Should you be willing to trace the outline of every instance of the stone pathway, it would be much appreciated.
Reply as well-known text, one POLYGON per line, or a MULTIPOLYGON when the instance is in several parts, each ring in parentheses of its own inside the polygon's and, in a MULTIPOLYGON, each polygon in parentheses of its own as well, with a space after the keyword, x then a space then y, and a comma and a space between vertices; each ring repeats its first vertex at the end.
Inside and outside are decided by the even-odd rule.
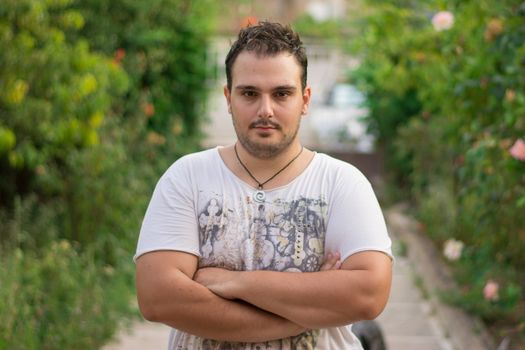
POLYGON ((445 336, 437 321, 432 313, 432 308, 428 301, 424 299, 421 292, 415 284, 415 278, 412 264, 406 257, 396 256, 396 261, 394 267, 393 283, 390 298, 386 308, 377 320, 379 323, 384 334, 388 350, 452 350, 453 348, 450 342, 445 336))
POLYGON ((480 320, 455 307, 441 302, 440 295, 456 287, 450 271, 442 258, 442 252, 436 248, 429 238, 418 230, 418 222, 403 214, 404 210, 402 205, 385 210, 385 216, 389 230, 394 242, 402 243, 406 248, 406 257, 400 257, 394 275, 393 290, 389 306, 381 317, 387 318, 390 312, 399 308, 394 315, 404 327, 390 329, 397 322, 383 323, 387 339, 392 346, 389 350, 404 349, 443 349, 466 350, 490 350, 499 349, 480 320), (416 337, 421 337, 419 341, 437 341, 438 348, 428 342, 418 348, 416 337), (420 324, 418 329, 417 323, 421 316, 425 317, 420 324), (402 343, 407 342, 405 346, 397 347, 397 342, 402 343), (399 294, 405 296, 406 300, 395 296, 399 294), (418 309, 411 314, 410 307, 418 309), (417 290, 415 294, 405 288, 417 290), (406 261, 408 269, 402 268, 406 261), (425 298, 420 297, 424 294, 425 298))
POLYGON ((122 332, 115 341, 105 346, 102 350, 166 350, 167 348, 169 332, 169 327, 162 324, 153 323, 145 321, 135 323, 131 330, 122 332))

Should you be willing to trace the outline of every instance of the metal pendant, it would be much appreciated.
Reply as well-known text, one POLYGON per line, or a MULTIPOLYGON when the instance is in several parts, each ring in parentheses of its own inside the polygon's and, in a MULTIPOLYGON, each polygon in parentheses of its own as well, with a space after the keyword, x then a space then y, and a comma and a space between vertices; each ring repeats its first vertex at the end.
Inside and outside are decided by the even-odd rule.
POLYGON ((265 192, 261 190, 257 190, 253 195, 253 200, 258 203, 262 203, 265 202, 265 198, 266 198, 265 192))

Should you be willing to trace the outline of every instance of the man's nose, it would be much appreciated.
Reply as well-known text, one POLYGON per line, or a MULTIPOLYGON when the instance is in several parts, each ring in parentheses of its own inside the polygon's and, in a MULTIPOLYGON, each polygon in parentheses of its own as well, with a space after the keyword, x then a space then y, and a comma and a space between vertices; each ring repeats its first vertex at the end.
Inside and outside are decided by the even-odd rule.
POLYGON ((273 102, 270 95, 262 94, 259 103, 258 117, 261 118, 272 118, 273 116, 273 102))

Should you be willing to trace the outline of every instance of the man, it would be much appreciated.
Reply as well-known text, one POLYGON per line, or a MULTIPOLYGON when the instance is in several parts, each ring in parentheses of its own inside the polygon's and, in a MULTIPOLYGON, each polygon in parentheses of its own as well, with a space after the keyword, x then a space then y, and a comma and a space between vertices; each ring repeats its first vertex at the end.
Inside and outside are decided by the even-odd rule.
POLYGON ((388 298, 391 281, 391 244, 377 200, 367 179, 353 166, 304 148, 297 136, 301 119, 306 114, 312 90, 306 85, 307 59, 300 38, 290 28, 274 23, 263 22, 241 30, 226 59, 227 84, 224 91, 238 140, 235 144, 188 155, 175 162, 159 180, 144 219, 136 252, 138 298, 141 311, 146 319, 172 326, 169 349, 362 349, 352 332, 350 324, 356 321, 375 318, 383 309, 388 298))

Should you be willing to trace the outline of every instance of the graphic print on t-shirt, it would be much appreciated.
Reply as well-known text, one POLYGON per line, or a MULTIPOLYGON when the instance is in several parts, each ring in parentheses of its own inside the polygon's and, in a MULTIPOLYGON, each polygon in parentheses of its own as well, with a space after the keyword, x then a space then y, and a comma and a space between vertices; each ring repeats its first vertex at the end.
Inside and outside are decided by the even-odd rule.
POLYGON ((221 202, 220 198, 212 198, 199 214, 199 232, 201 256, 199 267, 223 267, 234 270, 262 270, 308 272, 317 271, 321 266, 324 253, 325 228, 327 205, 323 199, 311 199, 301 198, 286 202, 278 200, 270 203, 253 203, 248 197, 245 202, 235 205, 229 205, 221 202))
MULTIPOLYGON (((276 200, 272 202, 254 203, 249 197, 236 203, 223 203, 220 195, 209 200, 198 216, 201 258, 198 267, 222 267, 234 270, 265 270, 295 272, 309 272, 318 271, 323 262, 327 212, 327 202, 323 199, 300 198, 289 201, 276 200)), ((315 349, 318 331, 310 331, 289 339, 252 345, 246 348, 276 349, 315 349)), ((222 347, 219 343, 213 342, 220 349, 244 349, 246 345, 229 343, 222 347)))

